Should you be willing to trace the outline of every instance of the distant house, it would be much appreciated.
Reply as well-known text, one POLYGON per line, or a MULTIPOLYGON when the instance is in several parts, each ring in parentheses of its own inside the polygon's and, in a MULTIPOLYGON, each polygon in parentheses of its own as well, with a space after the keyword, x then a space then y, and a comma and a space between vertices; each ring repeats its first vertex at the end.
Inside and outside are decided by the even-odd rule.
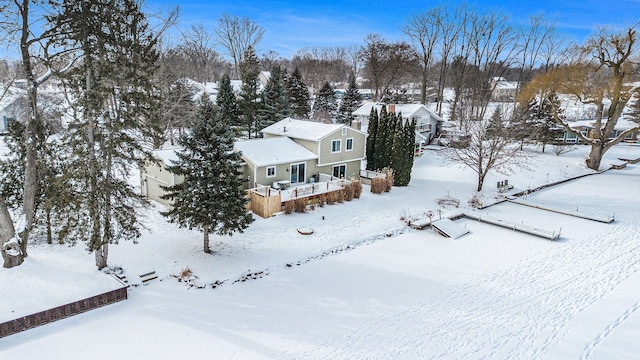
POLYGON ((160 186, 171 186, 183 181, 184 177, 177 176, 166 169, 166 166, 171 164, 178 159, 176 152, 181 149, 173 147, 165 149, 154 150, 153 155, 158 160, 158 164, 148 164, 140 171, 141 191, 141 195, 145 196, 166 206, 170 206, 171 202, 160 198, 166 193, 160 186))
POLYGON ((325 174, 340 178, 358 178, 361 164, 365 157, 366 133, 343 124, 330 124, 290 118, 286 118, 263 129, 262 133, 265 139, 277 137, 286 137, 307 149, 318 158, 312 163, 290 167, 289 179, 292 185, 303 183, 309 180, 312 174, 317 180, 317 174, 325 174))
POLYGON ((384 105, 389 113, 392 111, 397 114, 401 114, 404 121, 408 121, 415 120, 416 124, 416 131, 425 142, 429 143, 438 133, 441 125, 444 120, 429 108, 422 104, 386 104, 371 102, 367 102, 353 112, 354 118, 359 121, 363 130, 368 128, 369 118, 372 108, 379 112, 384 105))
POLYGON ((265 88, 263 87, 266 86, 268 82, 271 77, 271 72, 269 71, 261 71, 258 75, 258 80, 260 83, 261 88, 265 88))
POLYGON ((491 82, 491 87, 492 91, 491 98, 492 101, 513 101, 515 98, 519 84, 517 81, 507 81, 501 77, 494 77, 491 82))
MULTIPOLYGON (((588 137, 591 130, 594 129, 595 121, 593 120, 580 120, 568 123, 569 127, 579 132, 586 137, 588 137)), ((640 126, 638 123, 625 119, 619 119, 616 124, 610 138, 611 139, 615 138, 625 131, 640 126)), ((557 142, 564 143, 580 143, 580 140, 576 134, 563 130, 562 134, 555 139, 557 142)), ((638 142, 638 131, 628 134, 622 141, 636 143, 638 142)))

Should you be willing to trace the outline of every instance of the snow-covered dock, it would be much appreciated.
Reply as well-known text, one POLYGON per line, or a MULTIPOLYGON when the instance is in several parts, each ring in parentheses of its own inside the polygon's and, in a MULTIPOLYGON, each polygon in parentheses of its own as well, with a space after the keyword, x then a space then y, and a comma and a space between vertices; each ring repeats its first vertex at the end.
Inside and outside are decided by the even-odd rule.
POLYGON ((503 220, 486 215, 482 215, 476 212, 467 210, 461 210, 449 214, 445 217, 453 221, 464 217, 475 220, 495 225, 529 234, 553 240, 559 239, 560 235, 560 230, 556 231, 551 231, 530 226, 524 224, 520 224, 503 221, 503 220))
POLYGON ((516 204, 535 208, 543 210, 576 217, 584 219, 606 223, 611 223, 616 220, 614 215, 603 215, 593 214, 576 209, 575 211, 570 210, 553 208, 546 206, 537 204, 523 200, 519 199, 512 198, 508 198, 507 201, 516 204))

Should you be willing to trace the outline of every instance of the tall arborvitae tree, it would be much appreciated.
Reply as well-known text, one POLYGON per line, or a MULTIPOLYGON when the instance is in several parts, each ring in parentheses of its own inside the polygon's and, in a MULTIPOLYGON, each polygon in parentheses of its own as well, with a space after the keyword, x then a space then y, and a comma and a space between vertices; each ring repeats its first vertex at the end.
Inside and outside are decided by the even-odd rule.
POLYGON ((271 71, 271 75, 264 89, 261 94, 261 101, 258 113, 259 124, 261 129, 285 118, 290 116, 291 112, 289 108, 288 96, 280 67, 274 67, 271 71))
POLYGON ((344 96, 340 105, 337 117, 337 122, 350 125, 354 118, 352 113, 360 107, 361 96, 357 87, 355 77, 352 73, 350 76, 349 86, 344 96))
POLYGON ((289 106, 291 110, 292 114, 295 118, 304 119, 308 117, 310 112, 309 93, 307 85, 303 82, 301 74, 297 66, 291 74, 285 72, 286 76, 284 77, 285 81, 285 85, 287 90, 289 106))
POLYGON ((247 127, 248 138, 251 138, 252 130, 257 135, 259 130, 257 122, 258 120, 258 112, 260 104, 260 97, 258 85, 259 65, 257 56, 253 47, 249 47, 245 53, 244 60, 239 66, 242 84, 239 102, 240 117, 243 125, 247 127))
POLYGON ((164 188, 168 193, 162 198, 173 202, 173 207, 162 214, 182 227, 201 230, 204 234, 204 253, 210 253, 209 234, 230 235, 237 231, 242 232, 254 220, 245 207, 247 201, 241 188, 244 180, 240 176, 239 168, 242 160, 239 152, 233 151, 233 135, 224 119, 207 98, 203 97, 199 106, 198 116, 193 128, 179 142, 183 150, 177 153, 178 161, 166 167, 173 174, 184 177, 184 182, 164 188))
POLYGON ((66 36, 57 45, 77 48, 83 59, 74 70, 64 77, 65 84, 77 100, 73 105, 75 117, 73 127, 65 140, 66 146, 73 150, 66 160, 67 187, 72 195, 69 199, 69 209, 75 209, 76 213, 71 214, 75 222, 69 231, 71 236, 86 241, 89 251, 95 252, 96 266, 101 269, 107 266, 108 246, 122 239, 134 239, 140 236, 137 213, 143 199, 128 181, 132 166, 139 166, 151 159, 150 146, 145 146, 143 139, 147 139, 152 143, 151 137, 159 131, 150 128, 151 118, 157 115, 159 105, 152 79, 158 59, 157 48, 157 35, 150 30, 146 17, 139 8, 140 2, 133 0, 117 0, 106 3, 96 0, 64 1, 55 5, 63 9, 59 16, 50 19, 66 36))
POLYGON ((238 127, 241 125, 239 113, 238 102, 236 95, 232 87, 230 77, 226 74, 221 78, 219 89, 216 100, 216 104, 220 110, 221 117, 225 123, 233 127, 238 127))
POLYGON ((322 120, 328 122, 332 122, 336 115, 337 107, 335 94, 334 90, 328 82, 325 82, 321 89, 316 97, 313 108, 313 116, 315 119, 322 120))
POLYGON ((378 171, 391 166, 391 152, 393 145, 393 137, 395 126, 395 112, 388 113, 386 106, 382 106, 380 111, 376 142, 374 152, 375 163, 378 171))
POLYGON ((396 141, 394 144, 394 157, 393 161, 394 179, 394 185, 401 186, 407 186, 411 179, 411 175, 415 154, 415 120, 402 122, 401 114, 398 115, 401 126, 397 128, 396 141))
POLYGON ((369 117, 369 122, 367 130, 368 136, 366 142, 366 157, 367 161, 366 170, 378 170, 379 168, 376 163, 375 158, 375 150, 377 139, 378 126, 379 122, 378 113, 375 107, 372 107, 369 117))

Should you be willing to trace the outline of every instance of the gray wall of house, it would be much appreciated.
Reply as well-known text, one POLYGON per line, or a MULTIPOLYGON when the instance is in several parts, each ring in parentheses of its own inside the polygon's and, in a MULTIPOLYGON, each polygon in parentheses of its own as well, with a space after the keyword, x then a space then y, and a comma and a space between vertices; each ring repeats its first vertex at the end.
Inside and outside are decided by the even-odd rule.
POLYGON ((145 196, 165 206, 171 206, 172 202, 159 198, 167 192, 161 189, 161 186, 167 186, 182 182, 184 177, 179 176, 175 176, 164 168, 164 163, 160 162, 160 165, 149 164, 145 168, 141 170, 141 195, 145 196))
POLYGON ((365 155, 365 135, 352 129, 347 127, 346 135, 342 135, 342 130, 339 130, 329 136, 322 139, 320 143, 320 152, 318 155, 318 166, 322 167, 326 165, 363 159, 365 155), (340 140, 340 152, 332 152, 332 142, 335 140, 340 140), (353 138, 353 150, 349 151, 346 150, 346 140, 349 138, 353 138))
POLYGON ((341 163, 319 167, 317 172, 329 175, 333 175, 333 168, 337 166, 346 165, 345 178, 347 180, 352 178, 357 179, 360 175, 361 160, 352 160, 352 161, 341 163))

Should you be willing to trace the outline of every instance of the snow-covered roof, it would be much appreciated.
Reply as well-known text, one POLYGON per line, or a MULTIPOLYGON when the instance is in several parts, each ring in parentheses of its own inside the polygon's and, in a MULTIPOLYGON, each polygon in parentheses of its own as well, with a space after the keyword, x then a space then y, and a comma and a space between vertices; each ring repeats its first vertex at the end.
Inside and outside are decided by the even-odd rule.
MULTIPOLYGON (((427 111, 434 118, 440 121, 444 120, 426 106, 422 104, 395 104, 395 114, 401 113, 404 119, 410 118, 420 110, 423 109, 427 111)), ((378 113, 384 104, 372 102, 367 102, 354 111, 352 115, 359 116, 369 116, 372 108, 375 108, 378 113)), ((387 105, 387 110, 389 109, 389 105, 387 105)))
MULTIPOLYGON (((636 122, 625 119, 619 119, 616 124, 614 130, 622 131, 640 126, 640 124, 636 123, 636 122)), ((566 122, 570 127, 575 129, 578 128, 594 128, 595 120, 577 120, 579 121, 566 122)), ((605 121, 603 119, 602 126, 605 126, 605 121)))
POLYGON ((178 156, 177 156, 176 152, 180 150, 182 148, 176 147, 171 147, 173 148, 169 148, 154 150, 153 153, 154 157, 155 157, 160 160, 166 165, 171 165, 178 160, 178 156))
POLYGON ((236 150, 241 151, 244 159, 252 163, 257 167, 290 163, 317 159, 316 155, 296 142, 286 137, 276 137, 272 138, 266 138, 247 140, 240 140, 235 142, 234 146, 236 150))
POLYGON ((288 117, 263 129, 262 132, 266 134, 284 136, 291 138, 314 141, 317 141, 338 130, 347 125, 341 124, 332 124, 303 120, 299 120, 288 117))

